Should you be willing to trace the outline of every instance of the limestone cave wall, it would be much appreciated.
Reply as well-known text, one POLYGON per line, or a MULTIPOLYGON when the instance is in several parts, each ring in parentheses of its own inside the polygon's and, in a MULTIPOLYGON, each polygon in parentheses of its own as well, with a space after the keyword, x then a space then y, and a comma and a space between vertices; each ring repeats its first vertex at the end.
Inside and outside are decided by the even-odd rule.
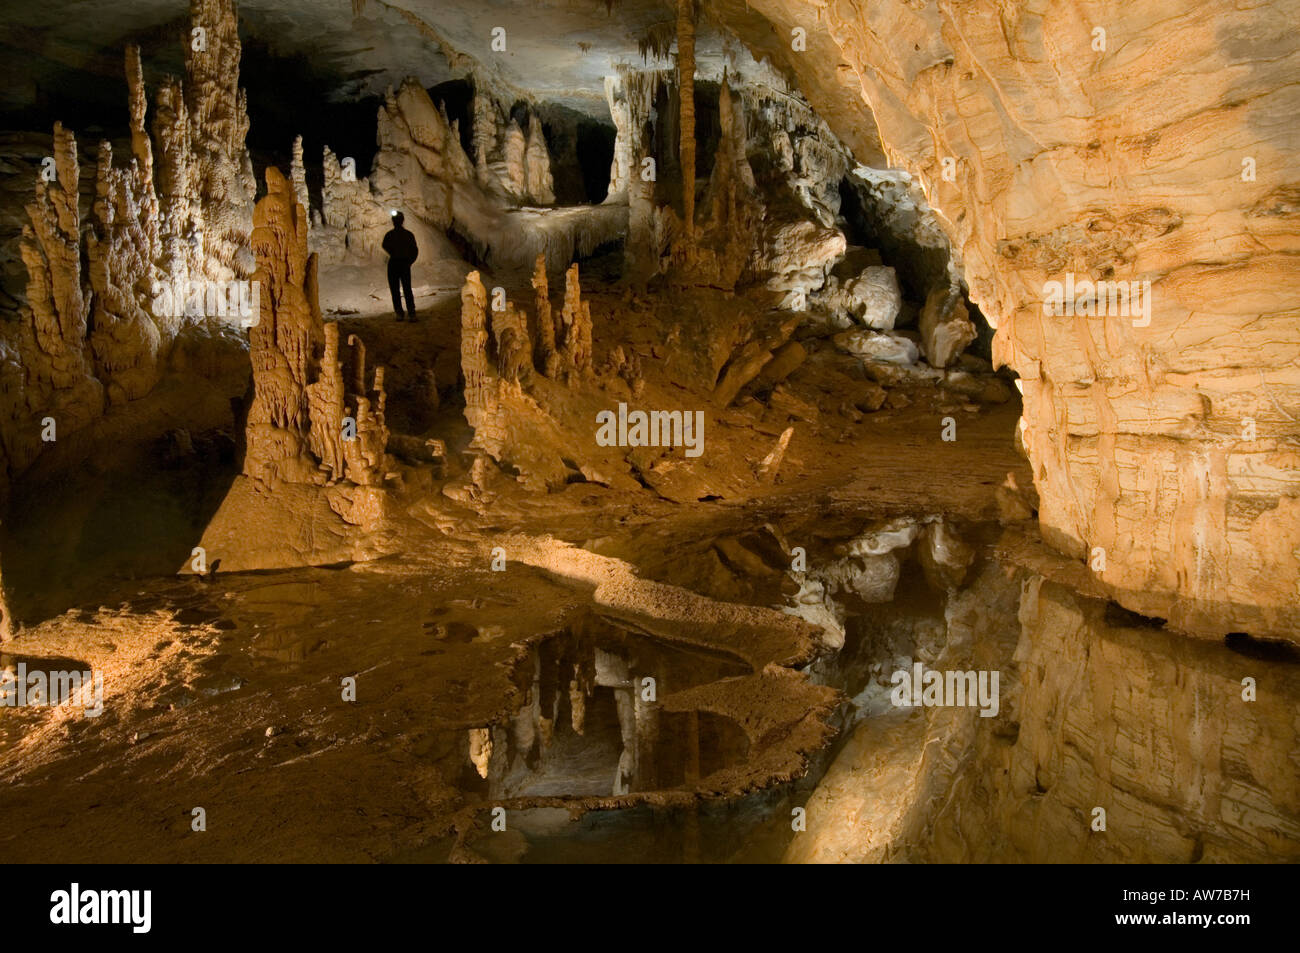
POLYGON ((960 254, 971 298, 997 328, 994 357, 1019 373, 1024 394, 1023 441, 1034 471, 1042 533, 1059 550, 1087 562, 1123 605, 1209 637, 1235 631, 1296 639, 1300 585, 1300 454, 1300 293, 1296 262, 1300 164, 1296 49, 1287 36, 1300 6, 1291 0, 1267 9, 1213 3, 1171 9, 1156 0, 1062 4, 1036 0, 1013 4, 842 0, 713 0, 705 8, 795 75, 812 105, 854 150, 871 149, 873 126, 891 163, 914 174, 960 254), (1149 311, 1138 315, 1044 314, 1046 285, 1075 280, 1149 283, 1149 311), (790 39, 798 29, 806 34, 801 52, 790 39))

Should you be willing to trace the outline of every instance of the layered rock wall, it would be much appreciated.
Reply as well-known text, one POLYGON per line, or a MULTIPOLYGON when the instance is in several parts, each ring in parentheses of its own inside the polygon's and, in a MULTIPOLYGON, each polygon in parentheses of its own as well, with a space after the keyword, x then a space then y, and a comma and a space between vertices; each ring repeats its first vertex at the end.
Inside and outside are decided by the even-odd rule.
MULTIPOLYGON (((1293 0, 1258 9, 1215 4, 1173 10, 1160 0, 1063 5, 1037 0, 1012 4, 975 3, 756 0, 747 6, 787 37, 797 27, 807 31, 809 47, 833 54, 825 69, 809 71, 794 51, 783 54, 809 99, 846 140, 872 114, 891 162, 916 175, 962 256, 971 298, 998 329, 994 355, 1019 373, 1024 391, 1023 439, 1034 468, 1043 534, 1060 550, 1089 562, 1124 605, 1209 636, 1238 631, 1296 639, 1300 625, 1300 286, 1297 275, 1300 163, 1296 48, 1287 26, 1300 12, 1293 0), (1107 290, 1100 298, 1110 314, 1046 314, 1043 300, 1066 279, 1149 284, 1149 312, 1125 315, 1107 290)), ((751 14, 721 0, 710 5, 724 21, 751 14)))

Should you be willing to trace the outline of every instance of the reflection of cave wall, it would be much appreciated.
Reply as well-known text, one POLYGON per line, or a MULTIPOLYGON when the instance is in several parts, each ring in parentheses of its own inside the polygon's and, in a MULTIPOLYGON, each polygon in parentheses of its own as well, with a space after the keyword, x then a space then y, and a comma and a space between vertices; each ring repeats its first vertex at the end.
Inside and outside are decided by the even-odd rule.
POLYGON ((734 720, 708 712, 674 713, 662 714, 660 721, 660 746, 658 750, 657 779, 659 788, 669 788, 694 783, 688 775, 695 774, 697 779, 703 779, 720 770, 743 761, 749 751, 749 741, 743 729, 734 720))

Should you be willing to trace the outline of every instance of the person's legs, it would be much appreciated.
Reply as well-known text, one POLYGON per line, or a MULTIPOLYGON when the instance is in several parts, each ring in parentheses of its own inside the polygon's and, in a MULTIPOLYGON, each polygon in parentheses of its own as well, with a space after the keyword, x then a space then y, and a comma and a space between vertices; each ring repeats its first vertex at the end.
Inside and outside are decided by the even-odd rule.
POLYGON ((408 265, 402 269, 401 281, 405 296, 408 316, 413 323, 416 319, 416 310, 414 300, 410 266, 408 265))
POLYGON ((390 261, 388 265, 388 280, 393 306, 397 321, 403 321, 403 314, 400 296, 399 285, 401 274, 401 269, 390 261))

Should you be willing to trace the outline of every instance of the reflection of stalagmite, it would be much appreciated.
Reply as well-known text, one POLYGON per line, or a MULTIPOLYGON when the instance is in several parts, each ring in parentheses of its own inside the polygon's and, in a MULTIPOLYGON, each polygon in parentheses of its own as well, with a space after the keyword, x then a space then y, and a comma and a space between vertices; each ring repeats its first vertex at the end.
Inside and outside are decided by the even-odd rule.
MULTIPOLYGON (((632 781, 637 790, 649 790, 657 787, 657 775, 655 768, 659 731, 657 702, 642 690, 643 683, 641 677, 632 678, 635 727, 635 770, 632 781)), ((662 678, 655 682, 662 691, 662 678)))
POLYGON ((586 692, 581 680, 576 665, 574 671, 574 678, 570 681, 569 690, 571 713, 571 725, 574 731, 580 736, 584 734, 585 728, 586 702, 586 692))
POLYGON ((472 728, 468 730, 469 757, 481 779, 487 779, 493 750, 492 736, 490 728, 472 728))
POLYGON ((774 482, 777 476, 785 455, 789 442, 794 431, 794 427, 787 427, 780 436, 774 449, 760 462, 757 472, 758 482, 768 484, 774 482))
POLYGON ((559 367, 559 357, 556 347, 556 331, 549 294, 549 283, 546 267, 546 254, 539 254, 536 260, 531 284, 535 290, 537 334, 537 366, 549 378, 553 378, 557 375, 559 367))
POLYGON ((617 688, 615 692, 616 707, 620 730, 620 735, 623 747, 614 778, 613 795, 627 794, 637 771, 637 737, 635 707, 633 692, 630 688, 617 688))

